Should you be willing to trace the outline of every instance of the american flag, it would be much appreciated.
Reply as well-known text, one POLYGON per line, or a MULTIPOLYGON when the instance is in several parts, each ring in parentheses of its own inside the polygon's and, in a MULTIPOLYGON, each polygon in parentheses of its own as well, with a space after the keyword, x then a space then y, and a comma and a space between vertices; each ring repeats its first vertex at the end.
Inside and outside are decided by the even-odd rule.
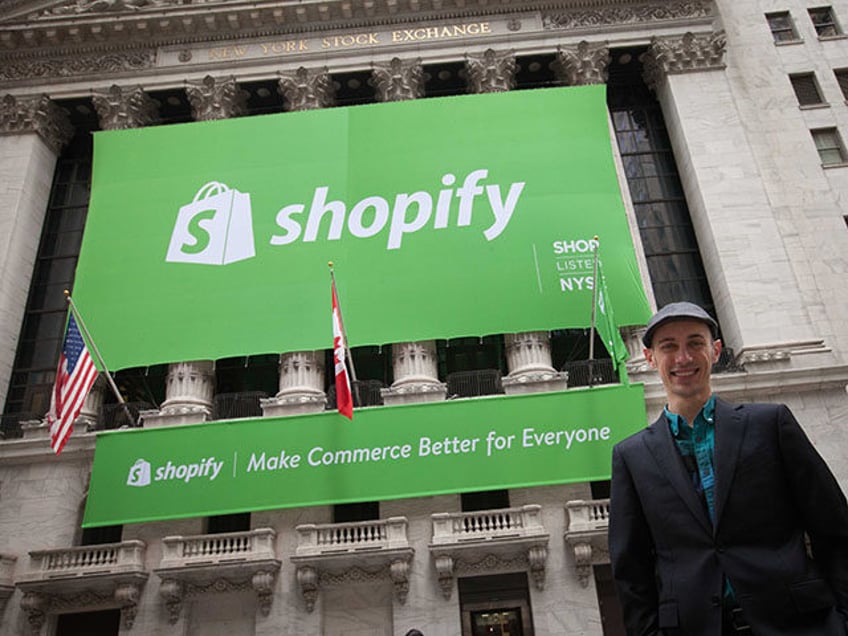
POLYGON ((51 447, 57 455, 61 452, 73 429, 73 423, 78 416, 88 393, 97 378, 97 370, 80 332, 73 314, 71 312, 58 366, 55 385, 48 414, 48 421, 50 425, 51 447))
POLYGON ((333 332, 333 352, 335 371, 336 395, 338 412, 352 421, 353 409, 353 403, 350 382, 345 359, 346 347, 335 283, 333 280, 332 285, 332 310, 333 332))

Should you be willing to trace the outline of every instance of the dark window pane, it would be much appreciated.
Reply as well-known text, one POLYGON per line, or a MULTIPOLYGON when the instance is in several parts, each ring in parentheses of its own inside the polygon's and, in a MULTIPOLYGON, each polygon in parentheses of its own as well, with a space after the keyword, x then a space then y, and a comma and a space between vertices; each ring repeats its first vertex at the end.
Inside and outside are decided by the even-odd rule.
POLYGON ((821 104, 823 100, 818 87, 813 73, 806 73, 797 75, 790 76, 790 80, 800 106, 821 104))

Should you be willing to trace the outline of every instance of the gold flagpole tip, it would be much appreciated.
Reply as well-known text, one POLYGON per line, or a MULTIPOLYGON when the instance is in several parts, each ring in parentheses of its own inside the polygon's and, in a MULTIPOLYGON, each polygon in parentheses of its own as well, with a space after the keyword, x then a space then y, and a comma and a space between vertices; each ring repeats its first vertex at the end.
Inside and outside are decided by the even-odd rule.
POLYGON ((65 289, 63 292, 66 299, 69 298, 70 298, 70 294, 69 290, 65 289))
POLYGON ((328 267, 332 269, 333 267, 333 263, 332 261, 328 261, 328 267))
POLYGON ((600 240, 599 239, 598 235, 596 235, 595 234, 594 239, 596 242, 600 240))

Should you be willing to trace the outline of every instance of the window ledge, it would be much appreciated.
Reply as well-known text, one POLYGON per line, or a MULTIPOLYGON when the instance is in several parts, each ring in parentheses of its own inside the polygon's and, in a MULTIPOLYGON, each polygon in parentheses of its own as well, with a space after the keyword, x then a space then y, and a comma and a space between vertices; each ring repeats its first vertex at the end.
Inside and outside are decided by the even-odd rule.
POLYGON ((844 168, 848 167, 848 162, 839 162, 841 163, 825 164, 821 164, 823 169, 835 169, 844 168))
POLYGON ((799 109, 803 111, 809 110, 813 110, 824 109, 830 108, 830 104, 826 102, 815 104, 799 105, 799 109))
POLYGON ((775 46, 789 46, 803 44, 804 40, 800 38, 792 40, 782 40, 774 42, 775 46))
POLYGON ((821 41, 840 40, 848 38, 848 35, 844 34, 836 34, 838 35, 818 36, 818 40, 821 41))

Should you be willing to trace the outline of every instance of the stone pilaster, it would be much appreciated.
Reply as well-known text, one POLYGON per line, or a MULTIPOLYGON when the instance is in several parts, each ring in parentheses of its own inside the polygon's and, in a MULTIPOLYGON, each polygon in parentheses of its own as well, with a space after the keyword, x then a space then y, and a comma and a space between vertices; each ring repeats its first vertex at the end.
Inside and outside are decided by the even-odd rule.
POLYGON ((652 38, 651 45, 644 59, 644 80, 654 91, 668 75, 707 70, 720 70, 725 68, 724 55, 726 48, 726 37, 723 31, 695 35, 689 31, 681 37, 652 38))
POLYGON ((96 92, 92 95, 92 100, 98 115, 101 128, 105 130, 119 130, 143 127, 154 123, 158 114, 156 104, 153 99, 146 95, 140 86, 126 87, 112 85, 109 89, 96 92))
POLYGON ((391 387, 381 391, 385 405, 445 400, 447 388, 438 378, 438 359, 435 341, 429 341, 394 343, 392 347, 394 381, 391 387))
POLYGON ((280 361, 279 391, 274 398, 260 400, 264 416, 273 417, 323 411, 326 405, 326 395, 324 391, 324 351, 305 351, 282 354, 280 361))
POLYGON ((0 172, 2 179, 0 190, 0 271, 4 272, 0 280, 0 404, 5 401, 26 304, 45 215, 49 200, 52 176, 60 150, 71 138, 73 131, 65 111, 44 96, 19 96, 5 95, 0 101, 0 172))
POLYGON ((335 102, 335 89, 327 68, 317 69, 307 69, 300 66, 297 70, 289 72, 281 72, 278 82, 279 93, 283 96, 287 111, 300 111, 331 107, 335 102))
POLYGON ((191 104, 193 117, 197 121, 203 121, 218 120, 241 116, 245 113, 248 93, 239 87, 234 77, 220 78, 216 79, 208 75, 201 80, 186 83, 186 93, 191 104))
POLYGON ((597 44, 592 44, 586 41, 581 41, 576 46, 558 47, 553 69, 560 83, 570 86, 604 84, 608 78, 608 68, 610 60, 609 49, 607 43, 597 44))
POLYGON ((213 361, 170 363, 166 384, 166 397, 159 412, 146 412, 141 416, 146 428, 162 426, 197 423, 209 420, 212 414, 215 375, 213 361))
POLYGON ((36 133, 54 154, 58 155, 63 147, 71 138, 73 134, 73 128, 70 123, 66 112, 60 108, 45 95, 34 97, 17 98, 10 94, 6 94, 0 103, 0 135, 18 135, 30 133, 36 133))
POLYGON ((420 98, 424 96, 424 74, 420 58, 409 61, 404 61, 396 57, 386 63, 375 63, 372 72, 372 76, 369 81, 376 91, 377 101, 384 102, 401 101, 420 98))
POLYGON ((513 334, 505 334, 505 347, 509 374, 501 380, 505 393, 510 394, 563 390, 567 388, 568 373, 557 372, 553 367, 552 363, 549 332, 543 331, 536 331, 513 334))
POLYGON ((492 49, 488 49, 481 54, 467 55, 465 64, 468 77, 469 93, 484 93, 505 92, 515 88, 515 78, 517 70, 517 63, 515 58, 514 51, 502 52, 497 52, 492 49))

